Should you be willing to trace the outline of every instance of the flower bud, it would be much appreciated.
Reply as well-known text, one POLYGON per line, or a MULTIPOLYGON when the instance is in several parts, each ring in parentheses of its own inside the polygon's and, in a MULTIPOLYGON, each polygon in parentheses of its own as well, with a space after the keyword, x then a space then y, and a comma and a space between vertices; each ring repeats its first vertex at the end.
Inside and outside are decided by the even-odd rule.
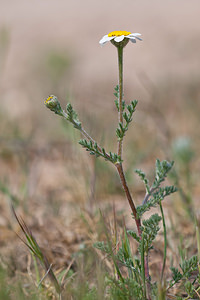
POLYGON ((56 96, 52 95, 50 96, 46 99, 44 103, 47 108, 49 108, 49 109, 57 114, 62 116, 63 115, 63 111, 59 102, 56 96))

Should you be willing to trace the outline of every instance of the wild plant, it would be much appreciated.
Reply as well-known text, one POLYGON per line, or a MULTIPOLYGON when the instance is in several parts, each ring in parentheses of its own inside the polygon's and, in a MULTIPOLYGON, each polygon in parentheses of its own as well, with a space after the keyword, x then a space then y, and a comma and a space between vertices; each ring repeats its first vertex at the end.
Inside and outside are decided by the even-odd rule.
MULTIPOLYGON (((124 170, 123 153, 123 142, 133 118, 138 103, 136 99, 127 104, 124 99, 123 82, 123 54, 125 46, 130 42, 134 43, 138 40, 141 41, 141 34, 122 31, 114 31, 103 37, 99 42, 101 46, 110 41, 116 47, 118 56, 118 72, 119 80, 114 93, 116 98, 115 104, 118 115, 118 125, 116 129, 117 144, 117 148, 116 152, 109 151, 99 144, 96 139, 89 134, 79 119, 78 115, 70 103, 63 110, 57 97, 53 95, 49 96, 45 101, 45 106, 58 115, 62 117, 73 125, 84 137, 78 143, 91 154, 98 158, 103 158, 111 164, 112 164, 119 176, 120 181, 131 210, 133 219, 136 226, 136 231, 124 229, 124 234, 120 242, 120 247, 114 246, 104 221, 106 241, 95 242, 94 246, 108 255, 113 263, 115 270, 114 274, 108 274, 105 283, 108 288, 105 295, 105 299, 166 299, 170 289, 178 283, 182 282, 185 287, 186 299, 197 296, 199 289, 195 284, 199 284, 200 280, 198 265, 199 258, 195 256, 187 260, 180 262, 180 268, 171 267, 172 279, 167 281, 165 274, 167 254, 167 232, 162 202, 166 196, 176 192, 176 187, 172 185, 166 186, 162 185, 173 166, 174 162, 156 160, 155 169, 155 177, 151 184, 144 171, 138 169, 134 171, 144 183, 145 193, 143 200, 140 205, 137 206, 131 194, 126 178, 124 170), (164 242, 163 259, 160 277, 160 282, 153 282, 150 275, 149 264, 149 254, 160 229, 160 224, 162 222, 164 242), (131 237, 137 242, 137 256, 133 255, 130 243, 131 237), (158 207, 160 213, 151 214, 149 218, 144 218, 144 214, 154 207, 158 207), (191 276, 192 272, 196 272, 193 281, 191 281, 191 276)), ((28 231, 24 223, 18 221, 27 239, 29 248, 36 256, 41 255, 36 242, 32 236, 28 231)), ((57 287, 56 278, 53 277, 54 285, 56 282, 57 290, 60 293, 59 284, 57 287)))

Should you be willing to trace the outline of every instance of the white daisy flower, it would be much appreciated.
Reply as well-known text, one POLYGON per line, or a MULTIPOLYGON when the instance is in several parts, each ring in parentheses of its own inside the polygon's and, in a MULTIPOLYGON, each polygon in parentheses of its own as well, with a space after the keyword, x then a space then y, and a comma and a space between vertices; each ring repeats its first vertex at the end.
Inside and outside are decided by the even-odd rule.
POLYGON ((141 35, 140 33, 133 33, 125 31, 113 31, 106 35, 99 41, 100 45, 104 45, 105 44, 109 41, 113 41, 117 43, 119 43, 123 41, 123 40, 127 40, 128 43, 129 39, 132 43, 136 43, 136 39, 141 40, 139 41, 143 40, 138 36, 142 36, 141 35))

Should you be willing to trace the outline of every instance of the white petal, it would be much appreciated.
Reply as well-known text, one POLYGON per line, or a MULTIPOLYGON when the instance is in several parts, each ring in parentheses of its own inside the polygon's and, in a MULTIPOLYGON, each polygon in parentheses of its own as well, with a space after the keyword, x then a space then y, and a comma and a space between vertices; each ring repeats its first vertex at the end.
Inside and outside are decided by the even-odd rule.
POLYGON ((103 45, 104 44, 113 39, 115 37, 108 37, 108 35, 107 35, 103 36, 103 37, 99 42, 99 44, 103 45))
POLYGON ((132 33, 128 36, 141 36, 141 34, 139 33, 132 33))
MULTIPOLYGON (((138 37, 138 34, 129 34, 131 35, 126 36, 130 38, 135 38, 141 41, 142 41, 142 39, 138 37)), ((139 36, 140 35, 142 34, 139 34, 139 36)))
POLYGON ((142 41, 142 39, 136 36, 135 38, 141 41, 142 41))
POLYGON ((114 38, 114 41, 119 42, 120 42, 124 39, 124 35, 120 36, 118 36, 114 38))
POLYGON ((136 39, 133 37, 128 37, 132 43, 136 43, 136 39))

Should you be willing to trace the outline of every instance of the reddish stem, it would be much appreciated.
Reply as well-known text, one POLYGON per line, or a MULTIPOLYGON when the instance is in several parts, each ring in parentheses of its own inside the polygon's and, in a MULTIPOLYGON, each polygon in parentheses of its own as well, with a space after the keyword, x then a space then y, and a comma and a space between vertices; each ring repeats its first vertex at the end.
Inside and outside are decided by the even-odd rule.
POLYGON ((141 222, 140 218, 137 217, 137 213, 136 208, 131 195, 128 187, 127 184, 124 173, 123 168, 121 163, 117 163, 119 164, 116 164, 116 167, 124 190, 128 201, 132 211, 133 215, 135 219, 136 224, 138 232, 138 234, 141 238, 142 231, 141 233, 141 222))

